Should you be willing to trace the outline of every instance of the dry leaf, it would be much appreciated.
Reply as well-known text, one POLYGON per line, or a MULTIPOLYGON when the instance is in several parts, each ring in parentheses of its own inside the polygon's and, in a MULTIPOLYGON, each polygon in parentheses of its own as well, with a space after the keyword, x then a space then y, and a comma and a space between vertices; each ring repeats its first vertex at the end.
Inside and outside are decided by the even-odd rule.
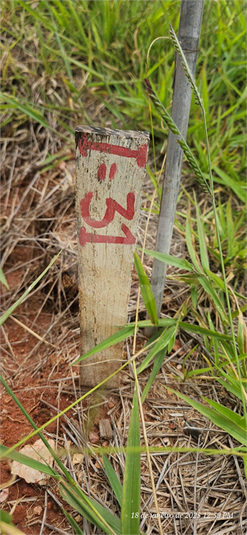
POLYGON ((84 458, 84 454, 78 453, 77 453, 73 455, 72 461, 73 465, 81 464, 82 463, 84 458))
MULTIPOLYGON (((14 460, 11 467, 11 473, 20 477, 24 479, 28 483, 37 483, 41 485, 45 484, 51 476, 44 474, 39 471, 22 464, 14 460)), ((27 445, 23 447, 19 452, 23 454, 44 464, 49 464, 47 465, 52 466, 53 462, 53 458, 41 439, 39 439, 32 445, 27 445)), ((54 440, 48 440, 49 445, 54 448, 55 444, 54 440)))
POLYGON ((41 506, 36 506, 35 508, 34 506, 33 513, 36 515, 41 515, 43 510, 41 506))
POLYGON ((8 498, 9 492, 9 488, 5 488, 1 490, 0 493, 0 503, 3 503, 8 498))

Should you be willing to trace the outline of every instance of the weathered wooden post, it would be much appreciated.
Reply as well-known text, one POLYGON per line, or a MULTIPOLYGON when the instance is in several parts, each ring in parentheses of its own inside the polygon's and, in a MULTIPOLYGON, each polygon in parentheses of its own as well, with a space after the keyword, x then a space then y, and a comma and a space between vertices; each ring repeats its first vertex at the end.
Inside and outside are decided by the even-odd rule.
MULTIPOLYGON (((149 133, 145 132, 124 131, 84 126, 78 126, 75 133, 76 145, 76 165, 77 173, 76 202, 79 255, 79 288, 81 343, 81 355, 117 331, 126 321, 137 226, 141 196, 142 181, 144 177, 148 150, 149 133)), ((81 386, 93 387, 119 368, 122 360, 123 344, 120 343, 87 359, 81 363, 81 386)), ((105 385, 109 388, 118 387, 118 376, 116 375, 105 385)))
MULTIPOLYGON (((166 164, 162 189, 162 194, 156 243, 156 251, 162 253, 169 254, 170 250, 179 191, 181 174, 183 159, 183 151, 181 147, 177 142, 177 136, 170 131, 168 138, 166 164)), ((178 38, 186 58, 188 65, 193 76, 195 74, 203 11, 204 0, 181 0, 180 9, 180 18, 178 38)), ((190 83, 185 74, 183 66, 180 57, 176 53, 174 84, 174 91, 172 105, 172 118, 186 140, 187 131, 190 111, 192 90, 190 83)), ((151 284, 155 299, 158 316, 160 316, 166 276, 167 265, 154 258, 151 284)), ((152 327, 145 330, 145 335, 150 336, 154 333, 156 329, 152 327)))

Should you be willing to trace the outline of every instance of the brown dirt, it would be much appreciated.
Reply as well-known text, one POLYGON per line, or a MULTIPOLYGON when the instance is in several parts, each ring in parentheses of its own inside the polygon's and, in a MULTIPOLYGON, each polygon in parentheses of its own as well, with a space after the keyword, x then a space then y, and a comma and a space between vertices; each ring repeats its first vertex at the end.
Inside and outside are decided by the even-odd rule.
MULTIPOLYGON (((64 377, 65 365, 62 359, 55 360, 54 354, 50 355, 49 359, 45 358, 45 363, 43 367, 44 350, 42 346, 33 354, 31 365, 19 373, 23 366, 24 361, 36 344, 37 340, 22 327, 17 324, 10 318, 5 324, 5 331, 15 359, 11 362, 3 358, 4 370, 12 377, 11 386, 19 400, 39 428, 55 414, 43 402, 47 401, 56 408, 58 404, 57 395, 58 389, 56 385, 48 385, 48 379, 52 370, 52 378, 57 382, 64 377), (38 372, 33 376, 33 369, 38 365, 38 372)), ((27 484, 23 479, 19 479, 8 487, 8 504, 13 514, 13 521, 18 528, 23 530, 28 535, 33 535, 39 532, 41 521, 46 510, 46 523, 61 529, 67 529, 67 523, 62 512, 55 502, 48 496, 46 509, 44 505, 46 500, 45 496, 46 490, 38 485, 27 484)), ((1 444, 11 447, 34 430, 9 394, 2 392, 1 409, 1 444)), ((34 318, 34 312, 40 305, 34 297, 24 305, 21 314, 25 313, 30 323, 34 318)), ((39 315, 38 323, 40 328, 35 331, 42 333, 47 328, 52 320, 52 315, 48 312, 39 315)), ((12 478, 9 462, 3 461, 1 468, 1 485, 8 483, 12 478)), ((73 396, 62 392, 59 397, 59 407, 61 411, 74 400, 73 396)), ((19 276, 18 271, 15 278, 13 274, 7 277, 12 291, 19 282, 19 276)), ((54 434, 57 430, 57 423, 55 422, 46 427, 47 433, 54 434)), ((36 435, 27 442, 33 444, 37 439, 36 435)), ((51 529, 45 528, 43 534, 53 533, 51 529)), ((64 419, 61 418, 59 424, 59 432, 64 419)), ((25 259, 25 251, 23 247, 22 253, 25 259)))

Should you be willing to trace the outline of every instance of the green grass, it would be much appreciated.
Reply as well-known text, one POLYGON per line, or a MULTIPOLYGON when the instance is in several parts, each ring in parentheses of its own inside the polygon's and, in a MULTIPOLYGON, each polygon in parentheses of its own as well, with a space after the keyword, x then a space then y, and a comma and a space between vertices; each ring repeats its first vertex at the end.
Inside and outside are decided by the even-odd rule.
MULTIPOLYGON (((150 129, 150 120, 146 95, 143 89, 143 77, 148 76, 156 88, 159 98, 168 110, 171 102, 174 61, 174 51, 170 40, 157 40, 152 47, 147 66, 147 49, 155 38, 169 35, 169 23, 178 31, 180 2, 176 1, 138 1, 124 0, 78 1, 41 0, 34 10, 32 1, 12 0, 3 3, 2 31, 5 39, 2 45, 6 52, 2 75, 2 103, 4 114, 3 125, 15 120, 19 127, 29 118, 49 129, 47 118, 49 114, 54 117, 55 129, 60 137, 67 132, 69 138, 77 122, 91 122, 86 103, 91 95, 97 103, 102 102, 108 111, 105 117, 115 127, 119 124, 130 129, 150 129)), ((203 97, 207 118, 210 141, 210 154, 217 181, 231 188, 232 182, 236 183, 235 190, 245 182, 244 172, 245 162, 244 140, 245 136, 245 63, 246 59, 244 1, 216 2, 209 0, 205 2, 196 80, 203 97)), ((208 167, 203 139, 203 123, 193 102, 187 140, 191 148, 197 151, 200 166, 203 171, 208 167)), ((158 150, 166 136, 158 121, 154 121, 154 133, 158 150)), ((243 200, 242 188, 239 196, 243 200)))

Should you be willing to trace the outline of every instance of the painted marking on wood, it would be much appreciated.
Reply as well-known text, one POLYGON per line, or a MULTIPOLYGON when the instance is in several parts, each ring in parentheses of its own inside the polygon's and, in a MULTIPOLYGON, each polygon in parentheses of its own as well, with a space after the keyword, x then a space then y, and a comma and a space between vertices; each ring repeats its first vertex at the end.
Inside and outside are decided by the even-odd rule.
POLYGON ((125 235, 125 237, 117 236, 111 236, 96 234, 88 233, 85 227, 81 227, 79 235, 79 243, 84 247, 86 243, 104 243, 121 244, 130 245, 134 244, 136 240, 135 238, 129 229, 125 224, 121 224, 121 229, 125 235))
MULTIPOLYGON (((80 353, 83 354, 116 332, 127 320, 127 312, 137 226, 140 206, 142 182, 144 178, 149 139, 149 134, 145 132, 134 132, 104 129, 83 126, 76 129, 76 139, 77 151, 76 155, 77 173, 76 204, 79 253, 78 252, 81 343, 80 353)), ((95 386, 121 366, 123 349, 123 342, 81 362, 81 385, 90 387, 95 386)), ((115 388, 119 383, 116 375, 106 386, 115 388)))
POLYGON ((98 221, 93 220, 90 216, 89 209, 91 201, 93 198, 93 192, 88 192, 85 197, 80 203, 81 210, 81 214, 85 222, 90 226, 94 228, 102 228, 106 226, 113 221, 116 212, 120 213, 125 219, 132 220, 134 216, 134 210, 135 196, 134 192, 127 193, 127 209, 123 208, 120 204, 110 197, 111 198, 106 198, 105 202, 107 207, 105 214, 102 220, 98 221))
MULTIPOLYGON (((98 178, 101 180, 105 180, 106 176, 107 168, 105 163, 101 163, 98 169, 98 178)), ((110 168, 109 175, 109 180, 113 180, 115 176, 117 169, 116 163, 113 163, 110 168)))
POLYGON ((111 144, 107 143, 100 143, 89 141, 86 133, 79 141, 79 149, 82 156, 87 156, 88 152, 93 150, 98 151, 105 153, 113 154, 129 158, 135 158, 138 166, 143 168, 146 164, 148 147, 148 144, 144 144, 140 146, 137 150, 133 150, 129 148, 111 144))

